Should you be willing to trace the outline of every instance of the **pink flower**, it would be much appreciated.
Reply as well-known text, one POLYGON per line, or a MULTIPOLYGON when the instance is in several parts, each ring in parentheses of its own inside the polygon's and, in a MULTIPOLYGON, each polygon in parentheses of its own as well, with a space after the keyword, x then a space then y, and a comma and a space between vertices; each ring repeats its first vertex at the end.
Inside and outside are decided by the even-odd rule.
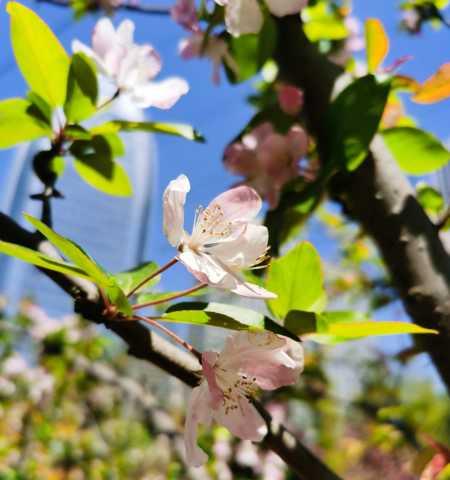
POLYGON ((281 84, 277 91, 278 100, 281 110, 286 114, 294 116, 298 114, 303 106, 304 100, 303 91, 295 86, 286 84, 281 84))
POLYGON ((194 388, 189 403, 185 429, 186 458, 189 465, 198 466, 207 461, 207 455, 197 446, 197 429, 199 424, 209 426, 213 420, 223 425, 234 435, 244 440, 261 441, 268 431, 263 419, 251 401, 251 399, 258 389, 271 390, 296 383, 303 368, 303 350, 301 344, 266 331, 261 333, 241 332, 236 333, 227 339, 223 351, 219 354, 215 352, 205 352, 202 356, 202 362, 204 378, 198 387, 194 388))
POLYGON ((194 32, 199 31, 199 24, 194 2, 193 0, 177 0, 175 4, 171 7, 170 11, 172 19, 181 26, 187 30, 194 32))
POLYGON ((196 213, 193 230, 190 236, 184 229, 184 207, 186 196, 190 189, 190 184, 186 175, 181 175, 176 179, 171 181, 165 191, 163 197, 164 218, 163 222, 164 232, 169 241, 178 251, 177 257, 198 280, 214 287, 229 290, 239 295, 257 298, 276 298, 274 294, 254 284, 246 282, 240 277, 240 271, 250 268, 265 259, 268 246, 268 232, 266 227, 250 223, 261 209, 261 199, 253 189, 245 186, 238 187, 227 191, 217 197, 204 209, 200 207, 196 213))
POLYGON ((121 93, 125 93, 139 108, 146 108, 152 106, 163 109, 171 108, 189 89, 187 82, 179 77, 171 77, 159 82, 152 81, 161 69, 161 60, 157 53, 151 45, 138 45, 133 42, 134 30, 134 22, 125 19, 116 30, 109 19, 103 18, 97 22, 92 39, 92 49, 77 40, 73 41, 72 48, 74 52, 82 52, 94 59, 101 73, 110 79, 121 93))
POLYGON ((287 182, 303 173, 300 167, 299 161, 308 151, 308 137, 305 131, 298 125, 294 125, 285 136, 274 131, 272 125, 266 122, 256 127, 252 132, 243 136, 241 142, 237 142, 229 146, 224 153, 224 161, 226 168, 233 173, 246 176, 245 182, 257 190, 259 194, 267 200, 271 208, 275 208, 278 203, 281 190, 287 182))
MULTIPOLYGON (((257 33, 261 30, 264 20, 264 18, 257 0, 215 0, 217 4, 225 6, 225 22, 228 32, 234 36, 238 36, 246 34, 257 33)), ((282 17, 287 15, 300 13, 303 8, 307 6, 309 0, 266 0, 267 7, 272 14, 278 17, 282 17)))
POLYGON ((205 57, 211 59, 213 66, 213 74, 212 78, 214 83, 217 84, 220 82, 220 70, 222 62, 225 62, 230 69, 237 73, 238 67, 232 56, 229 54, 227 43, 222 39, 211 34, 204 45, 204 33, 199 31, 194 33, 191 37, 181 40, 179 47, 179 52, 182 58, 186 59, 190 59, 198 57, 205 57))

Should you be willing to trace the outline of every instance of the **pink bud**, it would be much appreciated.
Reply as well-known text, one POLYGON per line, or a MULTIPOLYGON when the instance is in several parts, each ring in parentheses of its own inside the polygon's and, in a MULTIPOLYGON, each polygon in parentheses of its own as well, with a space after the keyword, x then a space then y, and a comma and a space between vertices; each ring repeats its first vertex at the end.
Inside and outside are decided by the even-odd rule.
POLYGON ((281 110, 287 114, 293 116, 298 114, 303 106, 304 98, 303 91, 296 87, 291 85, 283 84, 278 87, 278 100, 281 110))
POLYGON ((177 2, 171 7, 170 11, 172 19, 181 26, 186 29, 194 32, 199 31, 198 19, 195 7, 193 0, 177 0, 177 2))

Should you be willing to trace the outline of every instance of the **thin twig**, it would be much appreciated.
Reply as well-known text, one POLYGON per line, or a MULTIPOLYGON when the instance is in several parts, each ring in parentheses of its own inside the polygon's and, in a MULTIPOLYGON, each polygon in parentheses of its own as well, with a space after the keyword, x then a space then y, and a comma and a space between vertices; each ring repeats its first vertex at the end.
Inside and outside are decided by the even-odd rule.
POLYGON ((167 297, 161 299, 140 304, 134 305, 132 307, 133 310, 138 310, 143 308, 165 303, 172 300, 186 296, 197 291, 206 287, 208 285, 205 283, 200 283, 192 287, 182 291, 177 292, 167 297))
MULTIPOLYGON (((144 5, 136 3, 124 3, 114 9, 115 10, 127 10, 145 14, 162 15, 170 15, 170 7, 159 5, 144 5)), ((70 0, 35 0, 39 3, 45 3, 60 7, 70 8, 73 2, 70 0)), ((101 7, 94 1, 92 6, 99 10, 101 7)))
POLYGON ((178 260, 175 256, 174 258, 154 272, 143 280, 137 285, 127 294, 127 298, 129 298, 133 295, 141 288, 151 280, 171 267, 176 263, 178 262, 178 260))
POLYGON ((197 359, 201 362, 202 357, 200 352, 193 347, 193 346, 166 327, 158 322, 157 319, 163 319, 160 317, 146 317, 137 315, 131 318, 134 320, 138 320, 143 321, 152 326, 159 329, 176 342, 182 346, 191 353, 196 356, 197 359))

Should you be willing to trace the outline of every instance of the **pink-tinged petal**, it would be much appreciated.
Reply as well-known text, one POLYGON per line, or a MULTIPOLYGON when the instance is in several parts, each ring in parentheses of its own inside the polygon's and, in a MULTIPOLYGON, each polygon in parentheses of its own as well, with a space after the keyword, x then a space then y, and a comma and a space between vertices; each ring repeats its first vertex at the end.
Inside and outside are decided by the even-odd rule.
POLYGON ((254 128, 251 132, 247 134, 242 137, 242 141, 243 145, 252 150, 256 150, 257 147, 270 135, 274 133, 273 125, 269 122, 263 122, 263 123, 254 128))
POLYGON ((227 242, 222 242, 210 248, 210 252, 223 263, 233 270, 237 271, 249 268, 257 263, 260 258, 266 254, 268 246, 268 232, 267 227, 259 225, 248 224, 243 233, 234 240, 227 242))
POLYGON ((146 108, 151 106, 163 109, 169 109, 185 94, 190 90, 187 82, 184 79, 176 77, 172 77, 159 82, 151 82, 146 85, 138 87, 132 92, 132 97, 137 106, 141 108, 146 108))
POLYGON ((292 85, 283 84, 279 86, 277 93, 278 100, 281 110, 287 114, 294 116, 298 114, 303 106, 304 100, 304 95, 302 90, 292 85))
POLYGON ((223 392, 218 385, 214 368, 219 355, 215 352, 204 352, 202 355, 202 366, 204 375, 207 381, 208 386, 210 394, 211 400, 210 404, 213 409, 217 409, 221 403, 223 399, 223 392))
POLYGON ((127 19, 122 21, 118 27, 116 34, 120 42, 125 46, 133 46, 133 40, 135 28, 134 24, 131 20, 127 19))
POLYGON ((255 190, 246 186, 239 186, 223 193, 216 197, 210 204, 208 208, 212 209, 218 205, 223 213, 223 220, 227 222, 241 221, 245 222, 254 219, 262 208, 262 200, 255 190))
POLYGON ((240 394, 237 398, 237 408, 227 410, 225 405, 221 405, 220 409, 214 410, 213 415, 217 422, 223 425, 234 435, 244 440, 261 441, 267 433, 267 426, 264 420, 251 402, 245 397, 240 394))
POLYGON ((198 20, 194 0, 177 0, 177 2, 171 7, 170 11, 172 19, 177 23, 184 28, 188 30, 195 31, 199 29, 198 20))
POLYGON ((186 247, 178 256, 179 260, 185 265, 189 272, 195 276, 200 281, 216 287, 220 285, 228 274, 212 257, 206 254, 194 252, 186 247))
POLYGON ((291 158, 289 154, 288 146, 286 137, 277 133, 273 133, 266 138, 258 148, 258 155, 259 161, 265 172, 269 176, 275 176, 291 162, 291 158))
POLYGON ((259 5, 257 0, 229 0, 225 9, 225 22, 228 32, 235 37, 246 34, 259 33, 262 27, 264 19, 259 5))
POLYGON ((188 179, 185 175, 181 175, 170 182, 163 195, 163 227, 164 233, 168 239, 169 243, 173 246, 178 246, 184 232, 184 207, 187 193, 190 191, 190 183, 188 179))
POLYGON ((92 46, 95 53, 100 57, 104 57, 109 50, 115 47, 116 39, 116 32, 112 23, 109 18, 101 18, 97 23, 94 28, 92 39, 92 46))
POLYGON ((231 173, 246 176, 252 176, 257 174, 259 170, 258 161, 254 151, 249 149, 239 142, 235 142, 227 147, 224 153, 224 165, 231 173))
POLYGON ((237 284, 235 288, 231 289, 232 292, 238 295, 249 298, 270 299, 277 298, 276 294, 265 289, 255 284, 248 282, 243 282, 237 284))
POLYGON ((308 151, 309 139, 307 134, 303 128, 298 125, 294 125, 289 131, 287 135, 287 143, 289 151, 293 160, 298 160, 302 158, 306 155, 308 151))
POLYGON ((199 36, 195 34, 190 37, 181 40, 179 44, 178 49, 179 54, 183 59, 188 60, 199 56, 201 48, 201 42, 199 42, 199 36))
POLYGON ((184 437, 186 452, 186 461, 188 465, 197 467, 206 462, 208 458, 206 454, 197 444, 197 433, 198 425, 202 424, 206 426, 210 424, 212 418, 212 414, 209 402, 209 389, 203 381, 201 385, 193 389, 188 406, 185 428, 184 437))
POLYGON ((266 3, 271 13, 276 16, 281 17, 288 15, 299 13, 302 9, 306 7, 308 3, 308 0, 266 0, 266 3))

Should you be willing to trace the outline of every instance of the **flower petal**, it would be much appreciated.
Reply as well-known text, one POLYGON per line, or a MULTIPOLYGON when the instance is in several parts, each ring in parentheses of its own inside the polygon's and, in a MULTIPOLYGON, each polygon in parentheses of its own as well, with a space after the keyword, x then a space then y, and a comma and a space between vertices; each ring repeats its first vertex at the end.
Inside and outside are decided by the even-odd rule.
POLYGON ((266 3, 271 13, 276 16, 281 17, 292 14, 300 13, 301 10, 307 6, 309 0, 266 0, 266 3))
POLYGON ((209 285, 217 287, 223 283, 225 278, 228 274, 227 271, 210 256, 206 254, 195 252, 186 247, 178 256, 179 260, 184 264, 191 274, 192 274, 201 282, 208 283, 209 285))
POLYGON ((263 23, 263 16, 257 0, 228 0, 225 10, 225 20, 227 31, 235 37, 246 34, 257 33, 261 30, 263 23))
POLYGON ((188 179, 185 175, 179 175, 176 179, 171 181, 167 187, 163 195, 163 227, 164 233, 168 239, 169 243, 173 246, 178 246, 179 243, 184 232, 184 207, 187 193, 190 191, 190 183, 188 179))
POLYGON ((213 411, 213 415, 216 421, 224 426, 234 435, 244 440, 261 441, 267 433, 267 427, 264 420, 249 399, 239 394, 237 408, 229 409, 222 405, 219 409, 213 411))
POLYGON ((133 46, 133 40, 135 28, 134 22, 128 19, 124 19, 120 24, 117 29, 116 33, 117 37, 123 45, 128 46, 133 46))
POLYGON ((184 437, 186 453, 186 461, 188 465, 197 467, 206 462, 208 458, 205 452, 197 445, 197 430, 199 423, 208 426, 210 423, 212 418, 212 414, 209 402, 209 393, 208 388, 205 382, 202 382, 201 385, 193 389, 188 406, 185 428, 184 437))
POLYGON ((94 28, 92 39, 92 46, 94 51, 99 57, 103 58, 109 50, 115 48, 116 38, 116 32, 112 23, 109 18, 101 18, 97 23, 94 28))
POLYGON ((203 372, 207 382, 210 394, 211 400, 211 407, 215 409, 219 407, 223 399, 223 392, 218 385, 214 368, 216 362, 218 358, 218 354, 215 352, 211 352, 203 352, 202 357, 202 362, 203 372))
POLYGON ((239 186, 222 193, 214 199, 207 208, 213 210, 215 206, 219 206, 223 214, 223 220, 227 222, 241 221, 244 222, 254 219, 262 208, 262 200, 255 190, 246 186, 239 186))
POLYGON ((232 292, 238 295, 249 298, 270 299, 277 298, 277 295, 255 284, 248 282, 243 282, 237 284, 235 288, 231 289, 232 292))
POLYGON ((139 108, 146 108, 151 106, 163 109, 169 109, 179 100, 182 95, 186 94, 189 90, 189 85, 184 79, 177 77, 171 77, 159 82, 150 82, 144 85, 137 86, 131 93, 132 100, 133 100, 139 108))

